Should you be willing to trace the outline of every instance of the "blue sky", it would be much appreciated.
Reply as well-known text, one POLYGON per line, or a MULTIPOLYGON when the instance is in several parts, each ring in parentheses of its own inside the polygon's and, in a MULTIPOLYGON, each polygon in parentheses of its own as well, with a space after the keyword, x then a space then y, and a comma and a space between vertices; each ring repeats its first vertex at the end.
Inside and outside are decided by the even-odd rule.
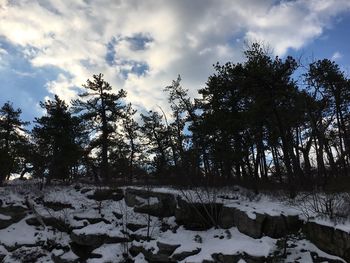
POLYGON ((193 0, 189 1, 185 0, 122 0, 118 1, 106 0, 87 1, 81 0, 22 0, 16 1, 0 0, 0 105, 8 100, 13 102, 15 107, 22 107, 24 119, 31 121, 42 113, 38 103, 56 94, 68 101, 75 97, 83 83, 94 74, 102 72, 115 89, 124 88, 128 93, 128 99, 139 109, 156 109, 160 106, 166 109, 166 96, 161 90, 181 73, 184 86, 189 89, 192 96, 196 96, 196 90, 204 86, 207 78, 212 72, 212 64, 218 62, 241 61, 245 41, 262 41, 270 46, 276 55, 284 56, 289 55, 300 57, 305 64, 313 59, 322 58, 332 58, 349 74, 350 38, 350 0, 301 0, 287 1, 265 0, 193 0))

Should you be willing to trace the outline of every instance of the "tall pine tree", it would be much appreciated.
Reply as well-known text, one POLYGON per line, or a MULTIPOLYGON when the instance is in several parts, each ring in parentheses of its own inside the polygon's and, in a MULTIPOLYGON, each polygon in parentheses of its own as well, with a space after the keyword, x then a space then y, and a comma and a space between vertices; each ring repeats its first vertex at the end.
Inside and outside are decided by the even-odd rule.
POLYGON ((110 180, 109 169, 109 154, 115 138, 113 138, 116 131, 117 123, 120 119, 125 106, 121 99, 126 98, 126 92, 120 89, 117 93, 113 93, 111 85, 103 79, 103 74, 93 75, 93 80, 87 80, 87 83, 83 86, 87 91, 79 95, 80 98, 72 102, 75 112, 81 114, 80 116, 87 124, 93 138, 91 142, 91 149, 98 149, 100 160, 100 173, 106 183, 110 180))

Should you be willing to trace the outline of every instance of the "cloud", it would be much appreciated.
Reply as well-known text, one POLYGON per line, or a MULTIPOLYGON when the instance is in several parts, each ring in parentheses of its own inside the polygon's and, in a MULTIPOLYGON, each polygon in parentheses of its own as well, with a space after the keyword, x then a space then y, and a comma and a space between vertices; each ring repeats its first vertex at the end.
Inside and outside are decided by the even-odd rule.
POLYGON ((335 61, 340 59, 344 56, 338 51, 334 52, 331 58, 334 62, 335 61))
POLYGON ((242 40, 263 40, 273 48, 276 54, 283 55, 291 48, 299 49, 323 34, 324 29, 330 26, 333 18, 350 7, 349 0, 298 0, 294 1, 256 0, 228 0, 213 1, 209 0, 175 0, 171 1, 151 0, 147 1, 137 0, 121 0, 117 1, 107 0, 92 1, 76 0, 32 0, 12 1, 0 0, 0 35, 13 45, 20 48, 23 55, 36 69, 49 66, 58 68, 59 72, 55 80, 48 80, 44 88, 51 93, 56 93, 66 100, 73 98, 82 84, 94 74, 102 72, 115 89, 124 88, 128 93, 128 100, 142 108, 156 108, 156 104, 165 107, 166 99, 162 89, 181 73, 183 80, 183 85, 190 90, 191 95, 196 95, 196 90, 202 87, 212 70, 212 65, 218 61, 222 62, 241 60, 242 40))

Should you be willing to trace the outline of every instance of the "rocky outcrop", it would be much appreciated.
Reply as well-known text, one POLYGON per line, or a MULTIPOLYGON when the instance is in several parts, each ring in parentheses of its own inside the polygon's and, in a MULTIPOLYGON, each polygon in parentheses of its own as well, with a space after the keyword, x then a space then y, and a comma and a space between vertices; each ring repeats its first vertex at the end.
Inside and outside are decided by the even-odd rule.
POLYGON ((143 213, 162 218, 163 217, 167 217, 174 216, 176 207, 176 200, 174 194, 154 192, 146 190, 140 189, 131 189, 129 188, 125 190, 125 201, 128 206, 133 207, 136 213, 143 213))
POLYGON ((338 256, 344 259, 348 262, 350 262, 350 233, 340 230, 330 226, 321 225, 314 222, 308 222, 303 226, 303 231, 306 235, 307 238, 319 248, 324 251, 331 254, 338 256))
POLYGON ((220 217, 220 227, 227 229, 236 226, 239 231, 254 238, 260 238, 264 235, 274 238, 280 238, 284 236, 289 233, 294 233, 298 231, 302 226, 302 222, 298 216, 286 216, 282 214, 277 216, 274 216, 266 214, 255 213, 250 216, 244 211, 242 211, 235 207, 227 207, 223 206, 220 217))
POLYGON ((267 262, 267 259, 264 257, 258 257, 250 255, 245 253, 233 255, 226 255, 219 253, 213 253, 212 256, 213 260, 204 260, 203 263, 236 263, 241 261, 239 260, 244 260, 244 262, 251 263, 260 263, 267 262))
POLYGON ((51 209, 55 211, 59 211, 65 209, 74 209, 74 208, 71 204, 67 203, 63 203, 55 201, 46 201, 44 202, 44 206, 46 206, 46 207, 51 209))
POLYGON ((123 199, 124 197, 123 191, 120 189, 96 189, 93 194, 86 196, 90 199, 96 200, 97 201, 101 201, 110 200, 119 201, 123 199))
POLYGON ((205 230, 217 225, 221 212, 223 205, 216 203, 202 203, 188 202, 184 200, 179 197, 177 200, 178 204, 175 214, 176 222, 179 224, 184 225, 185 228, 191 230, 205 230))
POLYGON ((9 206, 7 207, 0 207, 0 229, 4 229, 13 224, 18 222, 23 219, 26 215, 27 210, 24 208, 20 206, 9 206))
POLYGON ((73 231, 70 235, 71 241, 79 245, 88 246, 95 248, 99 247, 103 244, 118 243, 128 242, 129 240, 128 238, 121 236, 109 236, 108 234, 100 233, 78 233, 73 231))

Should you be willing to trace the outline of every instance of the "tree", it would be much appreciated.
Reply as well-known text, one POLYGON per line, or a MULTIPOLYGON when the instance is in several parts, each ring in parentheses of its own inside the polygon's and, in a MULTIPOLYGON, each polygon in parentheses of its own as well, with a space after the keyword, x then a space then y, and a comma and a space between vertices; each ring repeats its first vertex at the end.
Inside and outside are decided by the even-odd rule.
POLYGON ((113 137, 116 131, 117 122, 121 119, 122 113, 125 106, 121 99, 126 98, 126 92, 120 89, 117 93, 113 93, 111 85, 103 79, 103 74, 93 75, 93 79, 92 81, 88 79, 86 84, 83 86, 87 91, 79 95, 80 99, 74 100, 72 103, 75 113, 79 113, 82 120, 86 121, 87 124, 93 138, 90 144, 90 149, 97 149, 100 157, 100 171, 105 182, 110 182, 109 169, 109 155, 114 138, 113 137))
POLYGON ((169 151, 170 147, 169 142, 169 133, 167 128, 162 122, 163 117, 158 113, 153 111, 149 111, 147 115, 141 114, 141 118, 143 123, 140 129, 143 135, 145 145, 147 152, 150 156, 154 156, 153 162, 151 162, 151 166, 154 168, 155 174, 159 176, 164 174, 167 169, 169 165, 169 151))
POLYGON ((72 116, 65 102, 55 95, 54 100, 50 100, 40 103, 41 107, 47 111, 45 115, 35 120, 35 125, 32 131, 32 134, 35 145, 36 152, 33 157, 33 161, 34 169, 39 175, 47 171, 48 181, 55 179, 69 180, 75 173, 72 167, 76 167, 83 153, 83 147, 84 137, 83 128, 78 117, 72 116))
POLYGON ((9 178, 11 172, 18 172, 20 167, 21 161, 25 157, 24 155, 28 140, 26 133, 25 127, 29 123, 22 121, 20 116, 22 112, 21 109, 14 109, 12 104, 10 102, 6 102, 0 109, 0 186, 4 180, 9 178))
POLYGON ((131 182, 134 176, 134 172, 135 158, 137 154, 140 155, 141 147, 141 146, 138 140, 140 136, 139 134, 140 128, 139 124, 134 120, 134 115, 138 112, 134 109, 133 109, 131 104, 128 104, 125 109, 123 118, 122 123, 122 128, 125 135, 125 137, 127 141, 129 150, 128 165, 128 177, 131 182))

